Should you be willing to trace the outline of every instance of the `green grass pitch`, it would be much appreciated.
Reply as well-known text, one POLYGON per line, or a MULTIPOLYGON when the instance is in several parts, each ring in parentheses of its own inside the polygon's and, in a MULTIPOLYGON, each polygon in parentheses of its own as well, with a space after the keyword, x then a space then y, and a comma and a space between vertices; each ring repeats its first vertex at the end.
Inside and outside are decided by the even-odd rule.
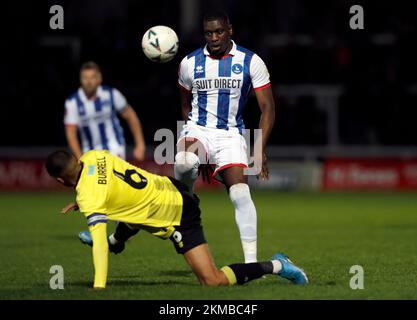
MULTIPOLYGON (((110 255, 108 285, 106 290, 98 292, 87 290, 92 283, 93 273, 90 247, 81 245, 77 238, 77 232, 86 228, 85 219, 77 212, 65 216, 58 213, 62 207, 74 197, 68 193, 0 194, 0 299, 415 299, 417 295, 417 193, 284 193, 272 192, 252 192, 258 213, 258 258, 263 261, 278 251, 283 251, 297 264, 304 268, 309 276, 310 284, 306 287, 298 287, 281 278, 270 275, 242 286, 215 288, 201 287, 181 256, 176 254, 169 240, 164 241, 142 232, 129 242, 125 251, 119 255, 110 255), (60 265, 64 267, 65 290, 51 290, 49 286, 50 276, 49 270, 52 265, 60 265), (349 285, 352 275, 348 272, 352 265, 361 265, 364 270, 364 290, 352 290, 349 285)), ((232 207, 225 192, 200 192, 205 233, 217 266, 242 261, 242 252, 232 207)), ((110 223, 107 231, 112 231, 115 225, 110 223)))

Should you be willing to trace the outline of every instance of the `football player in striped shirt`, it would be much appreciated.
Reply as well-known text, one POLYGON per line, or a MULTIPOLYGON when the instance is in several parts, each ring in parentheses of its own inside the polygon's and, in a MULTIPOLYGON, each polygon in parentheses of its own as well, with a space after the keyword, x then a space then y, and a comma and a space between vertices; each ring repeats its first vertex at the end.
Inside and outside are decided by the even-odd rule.
POLYGON ((117 116, 120 115, 128 124, 134 139, 135 146, 133 151, 133 155, 136 160, 143 160, 145 156, 145 144, 140 120, 134 110, 127 102, 125 97, 117 89, 108 86, 102 85, 102 75, 99 66, 94 62, 90 61, 83 64, 80 71, 80 77, 81 87, 65 101, 65 111, 64 122, 67 141, 70 148, 74 155, 78 158, 84 153, 91 149, 100 150, 108 150, 113 154, 125 158, 125 142, 124 133, 117 116), (81 140, 81 147, 76 133, 79 132, 81 140))
POLYGON ((187 186, 172 178, 156 175, 130 164, 118 157, 112 155, 107 151, 97 151, 93 150, 84 154, 79 160, 65 151, 57 151, 48 156, 45 166, 49 174, 62 184, 75 189, 77 195, 75 204, 63 209, 63 214, 77 208, 86 217, 90 233, 87 243, 92 247, 94 270, 94 289, 102 289, 106 287, 108 268, 108 252, 119 253, 125 249, 125 242, 141 230, 145 230, 162 239, 170 239, 178 253, 182 254, 202 285, 213 286, 242 284, 267 274, 276 274, 297 284, 308 284, 308 279, 304 271, 296 266, 282 253, 275 254, 269 261, 245 264, 232 264, 219 269, 214 264, 204 235, 200 214, 199 201, 196 195, 190 192, 187 186), (106 225, 108 220, 118 221, 115 233, 107 237, 106 225))
MULTIPOLYGON (((268 170, 265 152, 266 145, 275 121, 275 107, 268 70, 261 58, 253 52, 238 45, 232 40, 233 30, 227 14, 223 12, 216 12, 205 15, 203 25, 206 45, 189 54, 181 61, 179 69, 179 81, 183 117, 186 122, 178 140, 174 168, 175 178, 183 182, 192 190, 202 164, 206 162, 216 165, 212 176, 224 182, 235 211, 235 216, 242 243, 245 262, 257 262, 257 218, 256 209, 251 198, 247 177, 244 173, 244 168, 248 168, 247 145, 242 133, 245 127, 242 115, 250 92, 253 88, 261 113, 259 127, 262 131, 262 167, 258 178, 268 179, 268 170)), ((203 173, 207 174, 207 170, 210 166, 204 165, 203 173)))

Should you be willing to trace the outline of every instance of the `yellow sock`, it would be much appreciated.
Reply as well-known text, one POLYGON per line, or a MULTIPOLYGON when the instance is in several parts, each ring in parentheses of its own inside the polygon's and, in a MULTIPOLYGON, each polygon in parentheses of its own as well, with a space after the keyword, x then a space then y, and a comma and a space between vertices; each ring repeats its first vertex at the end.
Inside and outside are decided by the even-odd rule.
POLYGON ((237 281, 236 276, 232 269, 228 266, 225 266, 221 268, 221 270, 225 275, 229 282, 229 285, 233 285, 237 283, 237 281))

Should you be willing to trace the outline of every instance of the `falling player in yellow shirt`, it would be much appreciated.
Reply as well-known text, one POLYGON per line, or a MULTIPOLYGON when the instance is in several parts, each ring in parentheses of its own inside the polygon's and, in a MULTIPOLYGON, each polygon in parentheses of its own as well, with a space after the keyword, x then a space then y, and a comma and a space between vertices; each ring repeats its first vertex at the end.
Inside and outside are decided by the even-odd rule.
POLYGON ((49 174, 61 183, 76 190, 76 204, 65 207, 64 212, 77 208, 86 216, 91 236, 91 241, 95 273, 94 288, 98 289, 106 287, 108 267, 108 251, 119 253, 125 248, 125 242, 141 229, 145 230, 163 239, 171 239, 177 252, 183 255, 202 285, 213 286, 242 284, 267 274, 276 274, 297 284, 307 284, 308 280, 306 274, 296 266, 282 253, 275 254, 270 261, 244 264, 232 264, 217 270, 211 257, 201 223, 199 203, 197 196, 191 193, 187 186, 172 178, 153 174, 132 165, 106 151, 97 151, 93 150, 84 154, 79 160, 65 151, 57 151, 48 156, 45 166, 49 174), (115 233, 107 237, 106 224, 107 220, 118 221, 115 233))

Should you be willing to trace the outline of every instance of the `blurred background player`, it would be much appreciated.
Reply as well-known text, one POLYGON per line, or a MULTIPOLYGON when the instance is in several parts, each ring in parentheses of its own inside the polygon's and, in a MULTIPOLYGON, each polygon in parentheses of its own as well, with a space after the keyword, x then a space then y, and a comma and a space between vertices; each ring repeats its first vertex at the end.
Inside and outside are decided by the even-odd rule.
MULTIPOLYGON (((206 44, 185 57, 180 64, 179 73, 179 80, 183 120, 187 121, 180 135, 174 168, 175 178, 186 184, 191 190, 198 175, 198 169, 205 159, 216 166, 212 176, 222 179, 235 210, 235 217, 239 231, 246 263, 257 261, 257 222, 256 209, 252 201, 247 178, 244 174, 244 169, 248 166, 247 147, 242 134, 245 127, 242 115, 249 93, 253 87, 261 113, 259 127, 262 131, 262 167, 258 178, 268 179, 268 171, 265 150, 266 145, 275 121, 275 106, 268 71, 262 59, 254 53, 238 45, 231 39, 233 32, 232 26, 226 13, 222 12, 213 12, 205 15, 203 25, 206 44)), ((210 166, 204 166, 203 173, 207 174, 210 166)))
POLYGON ((118 89, 102 85, 102 75, 99 66, 94 62, 90 61, 83 64, 80 71, 80 79, 81 87, 65 101, 65 114, 64 119, 66 138, 69 146, 74 155, 79 159, 83 153, 89 150, 108 150, 113 154, 125 159, 126 157, 126 147, 123 129, 120 124, 117 114, 121 116, 128 124, 134 140, 135 146, 133 150, 133 155, 135 159, 140 161, 144 159, 145 155, 145 143, 142 130, 141 123, 134 109, 128 104, 126 99, 118 89), (77 135, 77 130, 80 134, 81 140, 81 147, 77 135))
POLYGON ((188 191, 188 187, 175 179, 154 174, 132 165, 106 151, 93 151, 86 152, 79 160, 65 151, 57 151, 49 155, 46 161, 46 168, 49 174, 59 182, 76 190, 77 196, 76 204, 63 209, 63 214, 77 208, 85 215, 91 235, 86 243, 92 246, 95 273, 94 280, 94 289, 106 288, 108 265, 108 252, 119 253, 125 248, 125 242, 141 229, 145 230, 162 239, 171 239, 178 254, 182 254, 201 283, 208 286, 243 284, 267 274, 276 274, 297 284, 308 284, 308 279, 305 273, 297 267, 283 254, 279 253, 272 256, 271 260, 259 263, 233 264, 217 269, 211 256, 201 223, 200 211, 198 198, 188 191), (119 221, 115 233, 107 237, 106 226, 108 220, 119 221))

